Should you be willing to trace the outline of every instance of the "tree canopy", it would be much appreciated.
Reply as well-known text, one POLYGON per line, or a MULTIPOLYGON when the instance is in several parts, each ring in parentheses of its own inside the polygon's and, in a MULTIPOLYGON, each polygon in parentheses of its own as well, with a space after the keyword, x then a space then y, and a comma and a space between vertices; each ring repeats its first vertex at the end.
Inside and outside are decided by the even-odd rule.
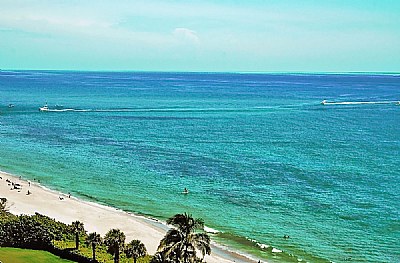
POLYGON ((110 229, 106 234, 104 239, 104 243, 107 247, 107 251, 114 256, 114 263, 118 263, 120 258, 120 254, 123 250, 125 242, 125 235, 121 230, 117 229, 110 229))
POLYGON ((161 254, 158 257, 164 258, 164 260, 182 263, 186 263, 199 261, 203 259, 205 255, 211 253, 210 238, 207 234, 203 232, 204 224, 203 219, 194 219, 191 215, 185 214, 177 214, 167 220, 167 223, 174 226, 174 228, 168 231, 165 237, 161 241, 157 251, 161 254), (198 251, 203 255, 200 259, 197 255, 198 251))

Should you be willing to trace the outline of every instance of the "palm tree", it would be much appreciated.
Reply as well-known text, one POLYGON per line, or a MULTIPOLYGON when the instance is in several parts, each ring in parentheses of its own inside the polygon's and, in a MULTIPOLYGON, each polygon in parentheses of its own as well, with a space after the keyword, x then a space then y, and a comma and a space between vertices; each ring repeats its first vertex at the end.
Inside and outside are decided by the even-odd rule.
POLYGON ((7 212, 7 206, 6 208, 7 204, 7 199, 5 198, 0 198, 0 211, 1 213, 6 212, 7 212))
POLYGON ((114 263, 119 263, 120 253, 123 250, 125 241, 125 235, 121 230, 117 229, 110 229, 106 234, 104 239, 104 243, 108 246, 107 252, 113 255, 114 257, 114 263))
POLYGON ((86 239, 86 244, 92 246, 92 249, 93 261, 96 262, 96 256, 95 254, 96 246, 101 244, 102 242, 101 236, 95 232, 94 233, 90 233, 86 239))
POLYGON ((134 259, 134 263, 136 263, 137 259, 141 257, 143 257, 147 254, 147 250, 144 244, 139 240, 132 240, 125 248, 125 253, 127 258, 132 258, 134 259))
POLYGON ((191 215, 185 214, 177 214, 166 221, 167 223, 175 227, 167 232, 166 236, 162 239, 158 248, 158 251, 165 255, 169 259, 175 262, 189 263, 190 262, 203 260, 197 257, 197 251, 201 252, 204 258, 205 255, 211 253, 210 242, 210 238, 205 232, 195 232, 195 231, 204 229, 204 223, 202 219, 194 219, 191 215))
POLYGON ((72 230, 75 234, 76 250, 80 249, 79 248, 79 237, 82 232, 85 232, 84 225, 82 222, 78 221, 73 221, 71 225, 72 230))
POLYGON ((6 198, 0 198, 0 222, 7 216, 9 215, 8 211, 7 200, 6 198))

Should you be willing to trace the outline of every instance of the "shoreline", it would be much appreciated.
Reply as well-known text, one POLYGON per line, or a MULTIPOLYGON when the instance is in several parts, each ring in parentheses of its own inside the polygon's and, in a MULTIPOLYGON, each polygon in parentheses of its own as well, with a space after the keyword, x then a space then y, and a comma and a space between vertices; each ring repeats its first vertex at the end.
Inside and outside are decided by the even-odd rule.
MULTIPOLYGON (((17 215, 22 214, 32 215, 36 212, 48 216, 64 223, 69 224, 74 221, 78 220, 84 223, 85 230, 89 233, 96 232, 103 236, 109 230, 116 227, 125 233, 127 242, 133 239, 140 239, 145 245, 150 255, 154 255, 161 240, 169 228, 166 223, 154 218, 147 217, 102 204, 81 199, 46 187, 35 181, 29 181, 15 175, 0 170, 0 197, 7 197, 7 207, 10 212, 17 215), (7 180, 22 185, 21 189, 12 189, 7 180), (26 195, 29 189, 30 194, 26 195)), ((226 263, 230 262, 245 263, 247 262, 252 263, 257 261, 239 253, 230 250, 223 247, 223 246, 211 241, 212 253, 210 256, 206 255, 205 260, 210 263, 226 263)))

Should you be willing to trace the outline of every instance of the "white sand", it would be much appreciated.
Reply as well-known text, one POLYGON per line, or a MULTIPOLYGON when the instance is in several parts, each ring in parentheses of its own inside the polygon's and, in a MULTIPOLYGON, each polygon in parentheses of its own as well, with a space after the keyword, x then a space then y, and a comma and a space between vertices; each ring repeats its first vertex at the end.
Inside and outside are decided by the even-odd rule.
MULTIPOLYGON (((107 231, 114 228, 118 228, 125 233, 127 243, 133 239, 138 239, 142 241, 150 254, 154 254, 160 241, 164 236, 168 228, 160 222, 135 215, 109 207, 90 202, 84 201, 73 197, 69 198, 65 193, 59 193, 45 188, 34 182, 30 183, 12 175, 0 171, 0 197, 7 198, 9 211, 14 214, 25 214, 30 215, 36 212, 48 216, 64 223, 69 224, 74 221, 78 220, 84 223, 85 229, 89 232, 96 232, 104 236, 107 231), (22 190, 10 189, 13 187, 6 182, 7 179, 12 182, 22 184, 22 190), (27 195, 28 189, 32 194, 27 195)), ((213 246, 213 251, 211 256, 206 256, 206 261, 212 263, 239 262, 253 262, 235 253, 223 252, 213 246)))

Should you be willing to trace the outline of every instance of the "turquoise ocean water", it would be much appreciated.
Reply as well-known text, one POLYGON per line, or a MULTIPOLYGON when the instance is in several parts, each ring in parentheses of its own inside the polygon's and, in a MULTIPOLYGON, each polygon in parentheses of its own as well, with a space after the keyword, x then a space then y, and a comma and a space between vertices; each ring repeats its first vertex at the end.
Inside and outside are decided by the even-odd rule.
POLYGON ((297 262, 301 260, 311 262, 400 262, 400 107, 393 104, 358 104, 320 105, 321 100, 344 102, 384 102, 400 100, 400 76, 395 74, 240 74, 99 72, 36 71, 0 71, 0 169, 31 180, 36 179, 48 187, 111 206, 165 220, 176 213, 187 212, 204 219, 207 226, 221 232, 212 237, 221 243, 270 262, 297 262), (54 112, 38 112, 46 101, 54 112), (191 191, 189 195, 180 194, 185 186, 191 191), (272 254, 273 247, 284 252, 272 254))

